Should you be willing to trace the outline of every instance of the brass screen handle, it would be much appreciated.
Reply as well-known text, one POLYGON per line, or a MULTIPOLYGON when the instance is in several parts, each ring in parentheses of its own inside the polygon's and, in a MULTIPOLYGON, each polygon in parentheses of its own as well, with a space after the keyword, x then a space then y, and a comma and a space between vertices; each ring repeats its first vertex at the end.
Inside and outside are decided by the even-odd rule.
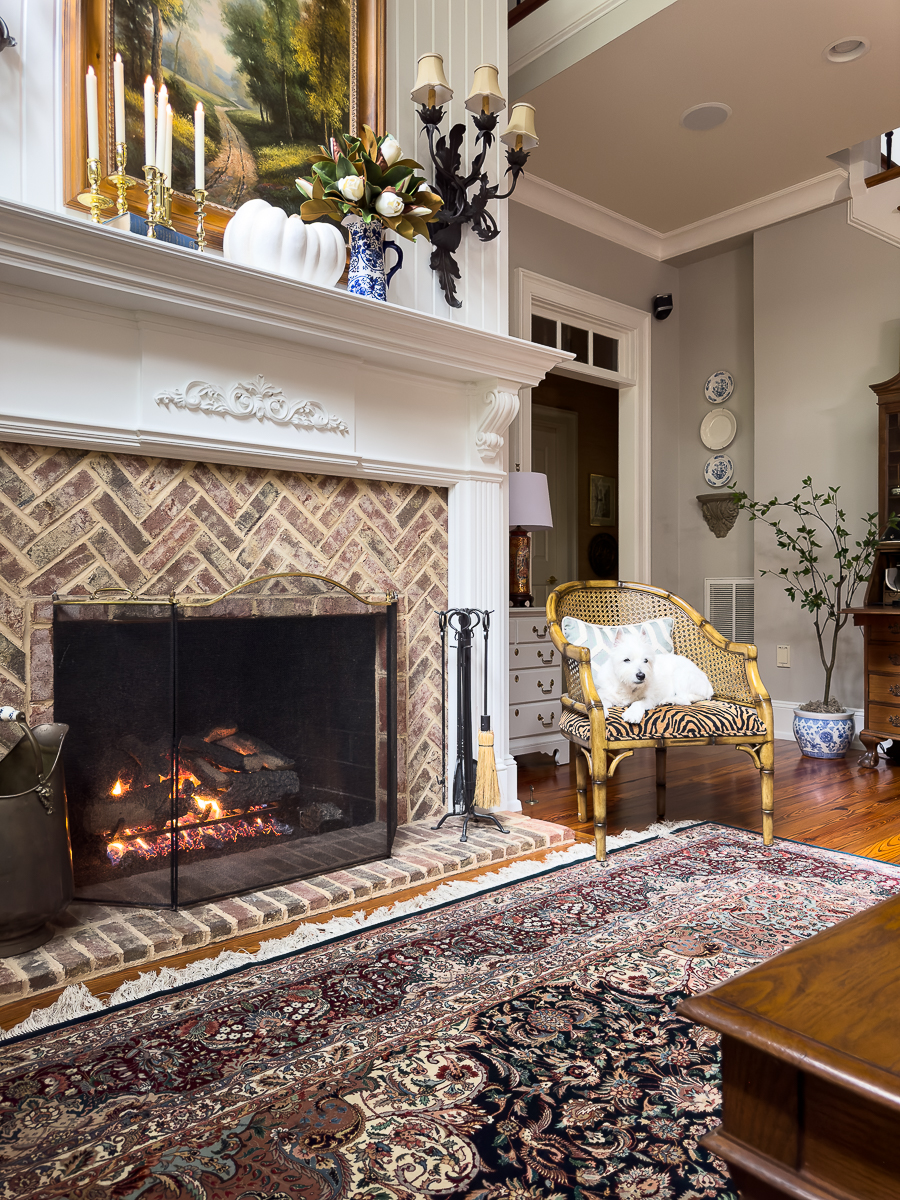
MULTIPOLYGON (((544 728, 552 728, 554 721, 555 715, 552 711, 549 718, 546 722, 543 718, 542 714, 538 714, 537 718, 544 728)), ((897 723, 900 723, 899 719, 897 723)))
POLYGON ((539 638, 543 638, 547 636, 548 626, 545 624, 542 632, 539 632, 537 626, 533 626, 532 632, 539 638))
POLYGON ((552 694, 555 682, 555 680, 551 680, 550 683, 549 688, 544 688, 542 681, 538 680, 537 683, 537 687, 544 695, 548 695, 552 694))
POLYGON ((537 650, 537 656, 544 665, 549 665, 553 660, 555 653, 555 649, 551 649, 549 653, 549 657, 545 658, 541 650, 537 650))

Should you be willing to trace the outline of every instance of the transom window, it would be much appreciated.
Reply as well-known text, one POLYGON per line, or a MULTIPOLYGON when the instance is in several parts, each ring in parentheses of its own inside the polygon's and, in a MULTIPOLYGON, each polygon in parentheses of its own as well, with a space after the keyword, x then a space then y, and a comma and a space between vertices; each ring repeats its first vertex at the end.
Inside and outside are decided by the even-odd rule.
POLYGON ((611 372, 619 372, 619 339, 580 325, 575 325, 534 313, 532 317, 531 338, 532 342, 574 353, 576 362, 611 372))

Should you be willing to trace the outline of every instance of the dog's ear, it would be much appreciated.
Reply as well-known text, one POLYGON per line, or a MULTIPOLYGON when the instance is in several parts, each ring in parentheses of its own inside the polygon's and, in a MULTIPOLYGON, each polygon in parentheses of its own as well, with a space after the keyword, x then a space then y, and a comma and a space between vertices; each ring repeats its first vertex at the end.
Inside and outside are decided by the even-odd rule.
POLYGON ((653 644, 652 640, 650 636, 646 630, 641 630, 641 639, 648 647, 652 648, 653 644))
POLYGON ((617 632, 613 641, 613 645, 617 645, 624 639, 626 635, 626 631, 620 627, 617 632))

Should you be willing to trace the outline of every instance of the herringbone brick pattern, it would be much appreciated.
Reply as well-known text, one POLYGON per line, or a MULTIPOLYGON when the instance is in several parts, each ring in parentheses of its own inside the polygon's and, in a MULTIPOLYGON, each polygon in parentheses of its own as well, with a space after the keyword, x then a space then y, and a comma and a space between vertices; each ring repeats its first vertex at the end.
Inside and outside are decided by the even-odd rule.
MULTIPOLYGON (((327 575, 361 593, 400 592, 398 661, 399 821, 425 819, 439 804, 440 651, 434 610, 446 607, 447 567, 447 497, 444 489, 78 450, 0 443, 0 702, 24 708, 32 723, 52 719, 52 594, 84 595, 105 587, 123 587, 145 596, 212 596, 256 576, 293 569, 327 575)), ((277 582, 269 587, 284 594, 288 589, 277 582)))

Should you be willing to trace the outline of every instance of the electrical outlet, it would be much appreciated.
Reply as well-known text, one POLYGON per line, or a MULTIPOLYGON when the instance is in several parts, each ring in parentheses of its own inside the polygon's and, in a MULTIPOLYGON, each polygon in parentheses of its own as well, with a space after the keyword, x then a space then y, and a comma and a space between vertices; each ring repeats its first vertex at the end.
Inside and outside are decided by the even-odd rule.
POLYGON ((790 668, 790 645, 776 645, 776 667, 790 668))

